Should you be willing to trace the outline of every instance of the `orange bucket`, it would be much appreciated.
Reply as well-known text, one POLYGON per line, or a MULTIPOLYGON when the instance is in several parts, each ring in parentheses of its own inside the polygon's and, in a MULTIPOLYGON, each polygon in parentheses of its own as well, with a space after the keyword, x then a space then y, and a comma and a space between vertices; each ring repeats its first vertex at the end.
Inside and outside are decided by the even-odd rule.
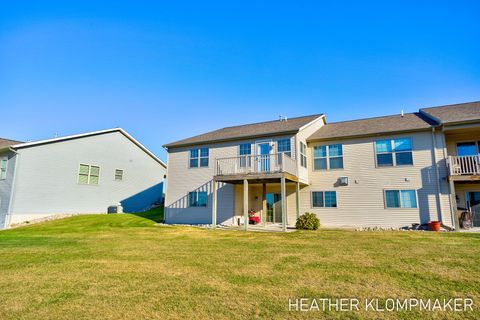
POLYGON ((429 225, 429 229, 432 231, 436 231, 436 232, 440 231, 441 226, 441 222, 439 221, 431 221, 427 224, 429 225))

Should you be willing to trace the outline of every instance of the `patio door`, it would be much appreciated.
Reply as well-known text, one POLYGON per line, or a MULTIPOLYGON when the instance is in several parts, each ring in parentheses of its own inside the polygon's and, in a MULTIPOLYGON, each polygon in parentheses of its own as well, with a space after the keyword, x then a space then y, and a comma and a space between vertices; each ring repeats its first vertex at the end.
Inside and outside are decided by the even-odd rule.
POLYGON ((269 172, 270 170, 270 151, 271 149, 270 142, 264 142, 260 143, 257 143, 258 166, 258 171, 261 172, 269 172))
POLYGON ((466 198, 467 206, 472 215, 472 226, 475 227, 480 227, 480 192, 466 192, 466 198))
POLYGON ((282 213, 281 194, 275 193, 267 193, 266 196, 267 207, 266 222, 269 223, 281 223, 282 221, 282 213))

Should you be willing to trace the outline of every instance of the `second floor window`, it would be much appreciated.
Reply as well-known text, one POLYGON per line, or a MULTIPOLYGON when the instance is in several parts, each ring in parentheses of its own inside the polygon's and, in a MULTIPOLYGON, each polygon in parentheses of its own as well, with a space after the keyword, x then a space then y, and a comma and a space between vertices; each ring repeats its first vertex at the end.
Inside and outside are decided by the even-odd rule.
POLYGON ((307 148, 305 143, 300 142, 300 163, 302 167, 307 168, 307 161, 306 150, 307 148))
POLYGON ((203 167, 208 167, 209 165, 209 149, 207 148, 199 148, 195 149, 191 149, 190 151, 189 166, 190 168, 203 167))
POLYGON ((376 160, 377 167, 388 166, 413 165, 412 142, 411 138, 401 138, 397 139, 378 140, 375 142, 376 160))
POLYGON ((6 179, 7 165, 8 160, 6 159, 1 159, 0 162, 0 180, 2 180, 6 179))
POLYGON ((239 147, 240 163, 240 167, 246 167, 248 166, 250 162, 250 158, 248 156, 252 155, 251 154, 251 144, 240 144, 239 147))
POLYGON ((333 145, 315 146, 313 150, 314 156, 314 170, 342 169, 343 169, 343 146, 340 144, 335 144, 333 145))
POLYGON ((206 207, 207 205, 207 192, 203 191, 195 191, 193 192, 189 192, 188 199, 188 203, 189 207, 206 207))
POLYGON ((290 139, 282 139, 277 141, 277 151, 280 155, 280 153, 284 153, 287 155, 291 157, 291 143, 290 139))
POLYGON ((81 184, 98 185, 99 181, 99 175, 100 167, 98 166, 84 164, 80 164, 79 168, 78 179, 78 183, 81 184))

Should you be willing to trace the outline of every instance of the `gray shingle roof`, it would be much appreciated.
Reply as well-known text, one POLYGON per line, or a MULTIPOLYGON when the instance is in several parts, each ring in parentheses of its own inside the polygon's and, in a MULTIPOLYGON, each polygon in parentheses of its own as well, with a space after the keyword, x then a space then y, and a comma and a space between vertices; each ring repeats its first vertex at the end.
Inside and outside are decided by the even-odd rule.
POLYGON ((283 134, 282 133, 298 132, 300 128, 318 118, 324 115, 322 114, 316 114, 318 115, 302 116, 303 117, 290 118, 286 121, 277 120, 250 124, 228 127, 202 134, 189 138, 170 143, 163 146, 168 148, 199 144, 233 140, 244 138, 256 137, 283 134))
POLYGON ((10 146, 16 144, 21 143, 23 142, 8 139, 0 138, 0 149, 2 149, 10 146))
POLYGON ((420 111, 429 115, 439 120, 443 124, 450 124, 460 122, 469 122, 480 121, 480 101, 476 101, 478 102, 473 102, 457 104, 442 106, 435 107, 425 108, 420 109, 420 111))
POLYGON ((403 116, 399 115, 394 115, 340 122, 326 124, 307 139, 309 141, 344 138, 360 136, 364 136, 400 132, 426 130, 437 124, 430 119, 419 113, 408 113, 403 116))

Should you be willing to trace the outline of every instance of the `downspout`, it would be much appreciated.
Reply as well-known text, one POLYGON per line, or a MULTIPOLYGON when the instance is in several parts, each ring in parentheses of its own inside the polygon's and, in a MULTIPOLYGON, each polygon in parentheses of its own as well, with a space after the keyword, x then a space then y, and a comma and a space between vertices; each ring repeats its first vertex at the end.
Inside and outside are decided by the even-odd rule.
POLYGON ((14 195, 16 178, 17 174, 17 170, 20 156, 20 154, 13 149, 9 148, 10 151, 14 153, 15 153, 16 160, 15 158, 15 164, 13 170, 14 170, 13 175, 10 194, 9 203, 7 211, 7 216, 5 217, 4 228, 6 229, 10 225, 11 217, 11 212, 13 207, 14 195))
MULTIPOLYGON (((453 200, 453 196, 452 196, 455 191, 454 186, 452 188, 452 183, 449 183, 449 200, 451 215, 452 223, 453 227, 454 225, 455 231, 459 231, 459 225, 456 214, 457 204, 453 200)), ((448 156, 446 152, 447 144, 446 142, 444 128, 442 128, 442 132, 443 156, 446 162, 448 159, 447 155, 448 156)))
POLYGON ((440 175, 438 166, 437 162, 436 151, 436 142, 435 131, 435 127, 432 127, 432 151, 433 161, 435 169, 436 179, 437 195, 436 193, 437 203, 437 207, 439 210, 439 221, 442 221, 443 217, 443 213, 442 215, 443 210, 440 197, 441 192, 440 183, 440 175))

